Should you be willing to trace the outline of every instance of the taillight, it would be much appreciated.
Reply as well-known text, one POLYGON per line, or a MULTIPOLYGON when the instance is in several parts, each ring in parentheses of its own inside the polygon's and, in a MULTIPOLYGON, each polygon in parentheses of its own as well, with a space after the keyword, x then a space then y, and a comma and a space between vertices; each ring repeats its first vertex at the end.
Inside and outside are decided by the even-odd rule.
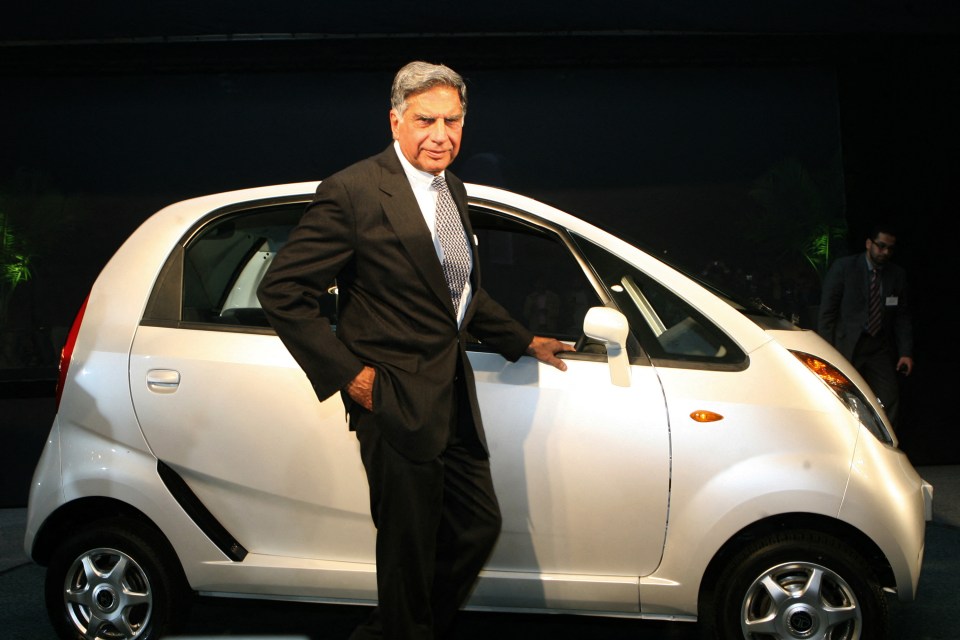
POLYGON ((863 392, 851 380, 835 367, 822 359, 807 353, 791 350, 792 354, 800 360, 810 371, 816 375, 835 393, 838 398, 869 432, 882 442, 892 444, 893 438, 884 425, 883 421, 867 400, 863 392))
POLYGON ((56 388, 56 407, 58 411, 64 385, 79 331, 85 311, 88 299, 87 297, 83 302, 77 314, 69 332, 65 343, 62 349, 58 367, 59 373, 56 388))

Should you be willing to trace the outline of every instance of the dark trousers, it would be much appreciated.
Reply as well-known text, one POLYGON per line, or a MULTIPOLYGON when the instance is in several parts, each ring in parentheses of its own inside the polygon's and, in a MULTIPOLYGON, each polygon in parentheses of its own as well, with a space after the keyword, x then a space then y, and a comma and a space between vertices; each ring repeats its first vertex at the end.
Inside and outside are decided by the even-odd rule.
POLYGON ((897 425, 897 416, 899 405, 899 387, 900 381, 895 368, 897 359, 893 348, 882 335, 874 337, 864 333, 859 340, 854 350, 852 363, 864 378, 884 406, 888 417, 893 425, 897 425))
POLYGON ((351 636, 353 640, 384 638, 388 640, 431 640, 445 637, 457 612, 466 599, 500 532, 501 517, 491 477, 489 461, 478 440, 472 421, 464 412, 465 402, 460 402, 450 419, 448 445, 437 459, 426 462, 413 462, 400 454, 382 438, 378 429, 374 427, 356 431, 370 488, 371 512, 377 531, 376 554, 379 604, 368 621, 357 628, 351 636))

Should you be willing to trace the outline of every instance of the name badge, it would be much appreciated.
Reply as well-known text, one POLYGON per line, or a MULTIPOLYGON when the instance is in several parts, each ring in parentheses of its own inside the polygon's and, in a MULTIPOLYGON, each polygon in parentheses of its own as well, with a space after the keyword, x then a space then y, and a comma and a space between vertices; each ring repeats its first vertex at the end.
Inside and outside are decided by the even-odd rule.
POLYGON ((898 306, 898 297, 896 296, 887 296, 885 302, 886 306, 898 306))

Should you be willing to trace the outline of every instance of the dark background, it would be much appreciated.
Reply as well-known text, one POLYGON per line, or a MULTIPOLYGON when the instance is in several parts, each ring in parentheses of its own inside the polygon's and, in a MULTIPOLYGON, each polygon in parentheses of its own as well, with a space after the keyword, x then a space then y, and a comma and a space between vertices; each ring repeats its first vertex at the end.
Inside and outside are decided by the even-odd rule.
POLYGON ((484 2, 469 6, 451 2, 272 3, 232 2, 27 2, 0 9, 0 211, 30 254, 31 279, 14 289, 0 337, 0 437, 17 445, 0 453, 5 503, 23 504, 29 476, 53 415, 52 385, 56 355, 73 316, 104 262, 139 223, 163 205, 197 195, 264 184, 316 180, 388 144, 388 86, 397 68, 414 58, 447 63, 466 77, 471 99, 463 147, 454 169, 465 180, 498 185, 550 202, 616 232, 693 272, 707 271, 753 293, 805 326, 812 326, 820 282, 791 241, 806 223, 792 206, 847 225, 848 233, 834 244, 834 255, 862 250, 865 231, 876 218, 899 225, 897 261, 907 268, 915 289, 916 371, 904 384, 903 447, 916 465, 960 463, 956 421, 951 419, 953 327, 942 311, 954 307, 957 288, 946 275, 956 236, 951 184, 957 172, 960 8, 950 2, 885 1, 876 3, 743 1, 729 7, 704 0, 613 4, 484 2), (772 184, 792 197, 777 207, 763 206, 756 196, 758 186, 772 184))

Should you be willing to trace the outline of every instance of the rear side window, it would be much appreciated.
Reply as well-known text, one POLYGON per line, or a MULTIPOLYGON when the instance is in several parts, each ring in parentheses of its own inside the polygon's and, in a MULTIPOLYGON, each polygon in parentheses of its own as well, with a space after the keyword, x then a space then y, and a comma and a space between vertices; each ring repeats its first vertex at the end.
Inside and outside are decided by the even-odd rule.
POLYGON ((227 217, 202 230, 185 248, 183 263, 183 293, 182 320, 190 322, 263 326, 269 326, 256 295, 257 288, 278 250, 286 241, 290 231, 302 213, 302 206, 275 208, 227 217))
MULTIPOLYGON (((299 221, 305 206, 302 201, 241 211, 220 216, 195 231, 188 240, 171 255, 158 280, 144 317, 145 324, 205 326, 225 329, 246 327, 269 328, 269 324, 257 298, 256 290, 279 248, 287 241, 290 231, 299 221)), ((336 310, 331 294, 331 309, 336 310)))

